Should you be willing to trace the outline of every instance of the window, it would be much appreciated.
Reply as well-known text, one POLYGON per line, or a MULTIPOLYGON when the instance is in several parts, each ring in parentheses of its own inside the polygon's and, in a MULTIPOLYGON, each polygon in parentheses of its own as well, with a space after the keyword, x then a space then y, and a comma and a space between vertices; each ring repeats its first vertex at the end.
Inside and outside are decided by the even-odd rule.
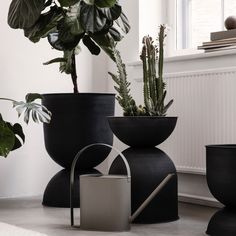
POLYGON ((168 20, 171 27, 171 31, 173 31, 171 35, 172 46, 172 50, 182 51, 184 49, 193 49, 202 44, 202 42, 209 41, 211 32, 224 30, 224 21, 228 16, 232 15, 236 15, 236 0, 168 0, 168 20))

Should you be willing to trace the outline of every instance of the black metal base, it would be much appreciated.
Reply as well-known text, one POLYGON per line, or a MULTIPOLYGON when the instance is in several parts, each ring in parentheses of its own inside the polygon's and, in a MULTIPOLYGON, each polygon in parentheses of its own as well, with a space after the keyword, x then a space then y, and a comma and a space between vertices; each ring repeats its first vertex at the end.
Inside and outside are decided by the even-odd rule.
MULTIPOLYGON (((42 203, 44 206, 53 207, 60 207, 69 208, 70 206, 70 171, 65 169, 59 171, 49 182, 45 190, 42 203)), ((75 209, 80 207, 80 199, 79 188, 80 190, 79 181, 79 176, 83 174, 99 173, 101 173, 94 169, 90 170, 81 172, 76 171, 75 178, 74 198, 73 200, 75 209)))
POLYGON ((205 232, 209 235, 214 236, 235 236, 236 234, 236 209, 230 209, 226 207, 216 212, 212 217, 208 225, 207 231, 205 232))
MULTIPOLYGON (((164 152, 157 148, 129 148, 122 152, 127 159, 130 166, 131 172, 131 202, 132 214, 137 209, 159 184, 169 173, 176 173, 176 168, 171 160, 164 152)), ((151 202, 144 210, 136 219, 133 223, 153 223, 166 222, 173 221, 179 219, 178 214, 177 182, 177 175, 175 175, 155 198, 151 202)), ((120 158, 117 158, 113 163, 110 170, 110 174, 126 174, 124 165, 120 158)))

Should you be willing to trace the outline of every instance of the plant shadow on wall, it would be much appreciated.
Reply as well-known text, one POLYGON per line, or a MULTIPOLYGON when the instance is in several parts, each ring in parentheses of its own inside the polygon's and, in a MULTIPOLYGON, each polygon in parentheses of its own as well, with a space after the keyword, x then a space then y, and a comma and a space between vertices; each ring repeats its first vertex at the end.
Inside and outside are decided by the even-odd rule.
MULTIPOLYGON (((49 123, 51 119, 51 112, 44 106, 35 102, 36 99, 42 99, 41 94, 34 94, 30 93, 32 94, 27 94, 25 98, 25 102, 23 101, 16 101, 12 99, 6 98, 0 98, 0 100, 12 102, 14 107, 17 111, 19 118, 24 112, 24 121, 27 125, 29 122, 31 116, 32 120, 37 123, 41 122, 44 123, 49 123)), ((11 122, 3 120, 1 113, 0 114, 0 156, 7 157, 10 152, 21 147, 25 141, 25 136, 22 127, 19 123, 12 124, 11 122)))
MULTIPOLYGON (((163 179, 169 174, 174 174, 174 176, 163 189, 159 196, 154 198, 150 204, 144 210, 135 220, 136 223, 154 223, 178 220, 177 178, 176 169, 170 158, 161 150, 155 147, 167 139, 175 128, 178 117, 166 117, 166 112, 173 102, 172 100, 165 104, 166 93, 165 84, 163 78, 164 40, 166 36, 164 25, 160 25, 158 40, 158 45, 154 41, 150 36, 143 37, 143 46, 140 58, 141 58, 143 66, 143 87, 144 105, 137 105, 131 94, 130 88, 130 83, 127 79, 125 64, 123 64, 119 52, 115 49, 114 54, 118 70, 118 74, 109 73, 116 84, 115 88, 118 93, 116 97, 124 112, 124 117, 108 117, 110 126, 113 132, 121 141, 130 146, 122 152, 127 159, 131 170, 131 177, 132 181, 131 188, 131 202, 132 214, 138 209, 138 207, 163 179), (155 68, 158 64, 158 70, 155 68)), ((111 166, 110 173, 115 174, 125 174, 125 167, 119 159, 116 159, 111 166)))
MULTIPOLYGON (((114 52, 117 43, 129 32, 130 28, 127 18, 123 12, 121 7, 116 0, 33 0, 12 0, 9 8, 8 19, 9 26, 15 29, 21 28, 24 32, 24 35, 31 41, 35 43, 39 41, 43 38, 46 38, 52 48, 61 52, 62 56, 53 59, 43 64, 59 63, 59 68, 61 72, 70 75, 73 85, 73 93, 49 94, 43 94, 42 104, 48 108, 52 113, 52 119, 50 124, 44 124, 44 137, 46 150, 52 159, 64 169, 54 176, 46 188, 43 200, 43 204, 48 206, 69 207, 69 171, 73 160, 77 152, 87 145, 95 142, 106 143, 112 145, 113 141, 113 136, 106 117, 114 115, 114 106, 115 94, 79 93, 77 81, 76 60, 76 55, 81 51, 80 44, 83 43, 93 55, 98 55, 102 49, 113 61, 115 61, 114 52)), ((77 177, 81 174, 95 172, 94 167, 101 163, 111 151, 107 148, 95 147, 86 152, 81 158, 78 163, 77 170, 77 177)), ((77 197, 74 202, 79 206, 79 194, 75 194, 77 197)), ((78 182, 75 189, 79 189, 78 182)))

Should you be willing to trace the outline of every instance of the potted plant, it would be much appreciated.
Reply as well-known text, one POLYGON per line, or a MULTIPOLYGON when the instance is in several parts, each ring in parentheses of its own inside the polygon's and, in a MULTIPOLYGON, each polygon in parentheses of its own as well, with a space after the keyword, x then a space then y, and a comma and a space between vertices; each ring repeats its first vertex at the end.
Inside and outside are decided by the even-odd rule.
MULTIPOLYGON (((108 117, 110 126, 115 135, 123 142, 129 146, 123 153, 130 165, 132 178, 132 212, 134 212, 137 208, 161 181, 168 173, 176 173, 176 169, 170 158, 162 151, 154 147, 169 137, 176 125, 177 117, 167 117, 166 112, 173 102, 172 100, 165 104, 166 91, 163 79, 164 41, 166 35, 165 30, 165 26, 161 24, 158 39, 158 46, 149 35, 143 38, 143 48, 140 56, 143 67, 143 87, 144 105, 137 106, 130 92, 130 82, 128 82, 125 66, 122 62, 119 52, 114 47, 114 53, 118 70, 118 75, 111 73, 110 74, 116 84, 115 88, 118 93, 116 97, 124 112, 124 117, 108 117), (158 64, 158 70, 155 68, 158 64)), ((177 174, 162 191, 158 198, 154 199, 150 205, 145 209, 135 221, 139 223, 153 223, 178 219, 177 180, 177 174)), ((117 160, 114 163, 111 168, 113 174, 123 173, 123 164, 117 160)))
MULTIPOLYGON (((11 27, 23 29, 25 36, 31 41, 35 43, 42 38, 47 38, 49 43, 53 48, 62 52, 63 56, 51 60, 43 64, 60 63, 60 71, 70 75, 73 85, 73 93, 59 94, 43 94, 43 103, 52 113, 52 119, 49 125, 44 125, 44 134, 45 144, 47 151, 53 160, 66 169, 54 176, 47 187, 44 196, 43 205, 69 207, 69 179, 68 170, 77 152, 83 147, 91 143, 98 142, 102 142, 112 144, 113 138, 106 117, 114 114, 114 94, 80 93, 77 84, 76 61, 76 56, 80 50, 80 43, 83 43, 93 55, 98 55, 102 49, 114 60, 112 48, 130 29, 128 21, 117 0, 59 0, 55 1, 51 0, 12 0, 9 9, 8 22, 11 27)), ((79 163, 78 168, 80 173, 89 172, 97 165, 104 160, 109 151, 100 148, 91 150, 87 152, 79 163)))
MULTIPOLYGON (((33 102, 37 99, 42 99, 41 95, 37 94, 31 94, 27 94, 25 98, 25 102, 21 101, 19 102, 12 99, 6 98, 0 98, 0 100, 12 102, 14 107, 18 113, 19 118, 24 112, 24 121, 27 125, 31 116, 33 121, 36 122, 49 123, 51 118, 51 112, 44 106, 40 104, 33 102)), ((25 140, 25 136, 22 127, 19 123, 12 124, 11 122, 4 120, 0 112, 0 156, 7 157, 11 151, 20 148, 24 144, 25 140)))

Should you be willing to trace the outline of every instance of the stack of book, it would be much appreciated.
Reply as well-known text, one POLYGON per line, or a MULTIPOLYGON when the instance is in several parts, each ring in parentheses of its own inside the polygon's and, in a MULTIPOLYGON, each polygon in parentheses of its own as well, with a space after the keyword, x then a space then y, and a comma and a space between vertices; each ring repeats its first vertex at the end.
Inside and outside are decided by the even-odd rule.
POLYGON ((236 29, 232 29, 234 30, 221 31, 217 32, 212 32, 211 35, 211 41, 207 42, 203 42, 201 46, 198 46, 198 49, 204 49, 206 53, 207 52, 211 52, 225 50, 229 50, 236 49, 236 29))

